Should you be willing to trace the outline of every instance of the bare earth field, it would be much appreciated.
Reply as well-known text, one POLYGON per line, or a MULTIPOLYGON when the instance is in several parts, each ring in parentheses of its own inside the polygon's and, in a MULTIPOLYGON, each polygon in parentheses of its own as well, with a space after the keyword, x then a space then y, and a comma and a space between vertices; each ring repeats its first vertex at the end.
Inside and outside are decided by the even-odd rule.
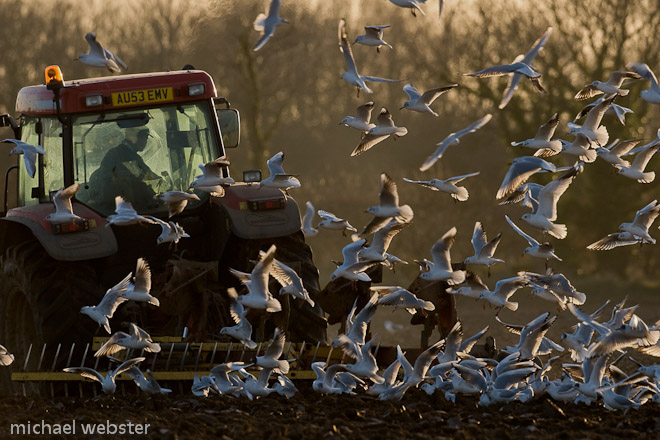
POLYGON ((383 402, 367 396, 322 396, 312 391, 309 384, 298 384, 300 392, 289 400, 274 394, 254 401, 232 398, 197 398, 186 395, 164 396, 129 395, 122 397, 101 396, 94 398, 41 398, 9 397, 0 402, 0 411, 3 415, 0 430, 0 438, 132 438, 187 439, 215 438, 220 439, 284 439, 331 438, 354 439, 390 438, 515 439, 527 438, 542 439, 572 438, 579 439, 660 439, 660 406, 649 403, 637 411, 611 412, 602 407, 555 403, 543 398, 524 405, 519 403, 483 408, 476 407, 476 399, 460 395, 455 404, 446 401, 439 392, 430 397, 420 390, 412 390, 399 402, 383 402), (50 424, 70 424, 76 419, 76 435, 11 435, 11 424, 50 424), (123 424, 126 433, 129 428, 129 424, 150 424, 145 435, 82 435, 81 425, 97 423, 106 425, 108 421, 118 427, 123 424))

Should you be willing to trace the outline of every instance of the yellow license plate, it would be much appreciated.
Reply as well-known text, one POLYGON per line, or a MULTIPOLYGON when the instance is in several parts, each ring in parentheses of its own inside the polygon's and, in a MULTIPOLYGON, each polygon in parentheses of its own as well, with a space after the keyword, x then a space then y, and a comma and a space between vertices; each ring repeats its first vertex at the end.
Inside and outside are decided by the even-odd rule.
POLYGON ((123 106, 159 102, 170 101, 174 100, 173 87, 165 87, 163 88, 159 88, 129 91, 112 93, 112 100, 113 106, 123 106))

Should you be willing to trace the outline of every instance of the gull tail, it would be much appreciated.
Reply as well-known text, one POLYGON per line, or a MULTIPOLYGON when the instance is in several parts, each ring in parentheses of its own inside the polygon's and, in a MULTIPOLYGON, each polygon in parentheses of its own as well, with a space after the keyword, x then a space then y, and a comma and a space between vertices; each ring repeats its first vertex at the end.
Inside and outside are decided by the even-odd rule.
POLYGON ((637 180, 640 184, 641 183, 647 184, 653 182, 655 178, 655 173, 656 172, 652 171, 651 172, 647 172, 643 173, 641 178, 637 180))
POLYGON ((282 374, 288 374, 289 372, 290 366, 288 361, 286 360, 279 360, 277 361, 278 365, 278 368, 282 374))
POLYGON ((516 311, 517 310, 519 305, 518 302, 507 302, 505 305, 506 308, 512 311, 516 311))
POLYGON ((585 154, 580 156, 579 155, 580 161, 581 160, 587 163, 591 163, 595 161, 597 157, 597 151, 593 149, 588 149, 590 150, 586 150, 585 154))
POLYGON ((604 125, 601 125, 595 130, 596 138, 592 139, 600 145, 606 145, 609 139, 609 135, 607 129, 604 125))
POLYGON ((263 13, 259 13, 255 20, 253 24, 255 30, 261 32, 264 30, 264 26, 267 16, 263 13))
POLYGON ((280 312, 282 309, 281 303, 276 299, 274 298, 270 298, 266 303, 266 311, 270 313, 273 313, 280 312))
POLYGON ((469 194, 466 188, 464 187, 457 187, 457 191, 455 194, 451 194, 453 198, 459 201, 464 201, 468 200, 469 194))
POLYGON ((464 283, 466 275, 466 272, 462 270, 457 270, 452 272, 451 277, 447 282, 448 284, 453 285, 464 283))
POLYGON ((155 297, 152 296, 147 302, 150 304, 155 305, 153 306, 159 307, 160 305, 159 299, 155 297))
POLYGON ((551 228, 548 231, 549 234, 558 239, 562 239, 566 238, 567 234, 567 226, 564 224, 552 224, 551 228))
POLYGON ((586 294, 583 292, 575 292, 575 296, 573 297, 571 302, 574 304, 579 305, 581 305, 585 303, 586 299, 586 294))
POLYGON ((250 349, 253 349, 257 347, 257 344, 253 341, 250 339, 246 340, 241 340, 240 342, 250 349))
POLYGON ((629 90, 627 89, 619 89, 617 92, 618 95, 621 96, 627 96, 629 94, 629 90))

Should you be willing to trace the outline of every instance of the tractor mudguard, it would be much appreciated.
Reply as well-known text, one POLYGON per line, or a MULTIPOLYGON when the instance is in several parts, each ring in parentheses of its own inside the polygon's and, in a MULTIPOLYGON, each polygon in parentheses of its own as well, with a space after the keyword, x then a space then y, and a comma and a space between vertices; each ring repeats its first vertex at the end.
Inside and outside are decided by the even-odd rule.
POLYGON ((296 202, 277 188, 261 187, 257 184, 237 183, 225 188, 225 195, 219 198, 213 197, 212 202, 222 206, 226 211, 231 223, 230 227, 233 234, 240 238, 247 239, 261 239, 285 236, 299 231, 301 227, 300 214, 296 202))
POLYGON ((72 203, 74 213, 85 219, 85 222, 69 223, 54 226, 44 218, 55 210, 53 204, 41 204, 11 209, 4 218, 0 219, 0 234, 10 233, 15 228, 11 226, 12 222, 26 226, 51 257, 59 261, 74 261, 87 260, 109 256, 117 252, 118 246, 112 229, 105 227, 106 222, 104 218, 85 206, 78 203, 72 203))

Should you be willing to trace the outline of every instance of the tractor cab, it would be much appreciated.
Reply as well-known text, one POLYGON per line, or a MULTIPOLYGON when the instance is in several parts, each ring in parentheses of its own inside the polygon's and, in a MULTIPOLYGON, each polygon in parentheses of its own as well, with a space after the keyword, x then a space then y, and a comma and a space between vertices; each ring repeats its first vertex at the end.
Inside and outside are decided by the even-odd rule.
MULTIPOLYGON (((81 184, 76 199, 103 216, 111 214, 115 208, 115 196, 120 195, 130 202, 138 212, 155 215, 166 212, 168 208, 153 195, 172 190, 185 191, 200 171, 198 166, 225 154, 223 140, 220 134, 215 105, 217 100, 215 87, 209 75, 201 71, 166 72, 87 79, 64 82, 57 66, 46 68, 47 84, 22 88, 18 95, 16 109, 20 115, 21 139, 28 143, 42 146, 47 154, 39 157, 36 175, 32 178, 19 166, 17 205, 24 206, 47 202, 54 192, 75 182, 81 184)), ((224 137, 235 147, 238 139, 238 114, 235 110, 221 108, 220 123, 225 122, 224 137)), ((189 210, 209 199, 207 193, 197 192, 200 200, 190 205, 189 210)))

